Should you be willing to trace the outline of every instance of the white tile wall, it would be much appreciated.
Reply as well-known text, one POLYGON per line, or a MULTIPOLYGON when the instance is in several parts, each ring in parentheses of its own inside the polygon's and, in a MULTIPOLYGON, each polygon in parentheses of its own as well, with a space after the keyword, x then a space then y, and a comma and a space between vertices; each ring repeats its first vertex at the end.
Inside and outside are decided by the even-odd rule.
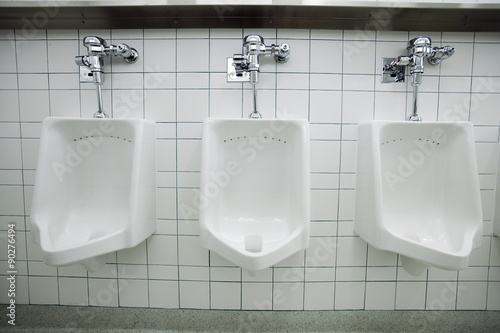
MULTIPOLYGON (((313 30, 292 30, 190 29, 186 30, 52 30, 24 36, 22 31, 0 31, 0 232, 0 275, 7 275, 6 224, 15 222, 17 230, 17 299, 18 303, 175 308, 287 310, 398 309, 449 309, 500 310, 500 238, 491 236, 500 127, 500 67, 494 57, 500 52, 500 35, 485 33, 429 33, 435 44, 452 43, 457 51, 453 57, 435 68, 427 65, 420 99, 424 120, 467 119, 474 123, 485 227, 482 247, 473 253, 470 268, 458 273, 431 269, 415 277, 405 272, 396 254, 375 250, 354 234, 353 223, 357 138, 356 126, 359 121, 374 119, 403 120, 410 110, 411 90, 410 85, 383 85, 379 82, 380 58, 404 54, 405 42, 419 32, 380 32, 313 30), (132 65, 105 60, 104 106, 116 117, 143 117, 157 121, 158 145, 157 180, 158 228, 156 233, 137 247, 111 254, 106 268, 90 274, 78 266, 56 268, 43 265, 38 248, 30 240, 29 213, 42 118, 49 116, 90 117, 96 109, 95 93, 92 85, 79 83, 74 57, 82 52, 81 39, 92 33, 114 42, 126 42, 140 51, 140 61, 132 65), (269 118, 282 114, 308 119, 311 124, 311 246, 255 276, 200 247, 196 206, 199 183, 202 120, 208 116, 241 117, 250 113, 251 92, 248 85, 225 83, 225 58, 241 51, 241 38, 247 33, 262 33, 268 43, 287 41, 293 51, 289 63, 280 66, 263 58, 259 102, 263 113, 269 118)), ((7 302, 6 279, 0 280, 0 302, 7 302)))

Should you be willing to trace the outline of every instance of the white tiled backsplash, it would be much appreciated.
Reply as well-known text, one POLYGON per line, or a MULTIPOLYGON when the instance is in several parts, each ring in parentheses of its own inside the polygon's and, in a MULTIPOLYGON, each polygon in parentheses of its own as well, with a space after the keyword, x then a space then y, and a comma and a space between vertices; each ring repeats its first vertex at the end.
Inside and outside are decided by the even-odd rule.
POLYGON ((392 309, 463 309, 500 310, 500 238, 491 236, 500 122, 500 33, 441 33, 310 30, 287 30, 195 29, 191 30, 41 30, 34 32, 0 31, 0 215, 2 235, 0 245, 0 302, 7 302, 7 223, 15 222, 17 227, 17 278, 16 299, 18 303, 172 308, 293 310, 392 309), (394 57, 405 54, 406 41, 420 35, 429 36, 435 45, 453 44, 456 54, 437 67, 426 66, 419 97, 421 114, 425 120, 471 120, 474 124, 485 228, 482 247, 473 253, 469 268, 460 272, 431 269, 416 277, 406 274, 396 254, 375 250, 353 233, 354 196, 358 121, 374 119, 403 120, 411 110, 412 93, 409 84, 380 84, 381 57, 394 57), (31 242, 29 228, 30 206, 42 118, 49 116, 90 117, 97 109, 94 85, 80 83, 74 56, 85 54, 81 41, 86 35, 97 35, 113 43, 125 42, 139 51, 139 62, 129 65, 118 59, 105 61, 104 107, 116 117, 142 117, 157 121, 158 149, 157 182, 158 228, 155 234, 137 247, 111 254, 107 266, 96 273, 88 273, 80 266, 54 268, 43 264, 37 247, 31 242), (271 58, 263 58, 259 96, 260 110, 267 119, 282 114, 309 119, 311 127, 311 243, 309 248, 254 276, 199 246, 197 212, 190 209, 199 189, 202 123, 205 117, 246 117, 252 110, 250 84, 226 83, 226 58, 241 51, 242 37, 250 33, 262 34, 267 44, 288 42, 292 50, 289 63, 277 65, 271 58))

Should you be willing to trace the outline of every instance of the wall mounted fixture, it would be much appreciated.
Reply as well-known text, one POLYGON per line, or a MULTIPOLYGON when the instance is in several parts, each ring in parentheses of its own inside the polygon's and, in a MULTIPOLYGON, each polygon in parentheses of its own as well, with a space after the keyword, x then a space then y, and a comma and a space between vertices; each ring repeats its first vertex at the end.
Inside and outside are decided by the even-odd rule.
POLYGON ((127 44, 109 45, 107 43, 104 39, 96 36, 86 36, 83 41, 83 45, 87 48, 88 56, 75 56, 75 63, 80 66, 80 82, 92 82, 97 86, 98 104, 98 109, 93 118, 107 118, 108 116, 103 110, 102 94, 101 87, 104 81, 103 58, 111 56, 120 56, 124 58, 127 63, 135 63, 139 56, 137 50, 128 46, 127 44))
POLYGON ((424 58, 426 58, 431 65, 438 65, 444 60, 452 56, 455 50, 453 46, 435 47, 431 47, 431 39, 427 37, 420 37, 412 39, 408 42, 406 48, 407 52, 407 56, 400 56, 396 58, 383 58, 382 83, 405 82, 405 73, 406 67, 409 67, 412 78, 411 83, 413 87, 413 112, 408 120, 413 121, 421 121, 422 119, 417 112, 417 100, 418 88, 422 81, 422 75, 424 72, 424 58))
POLYGON ((310 226, 310 145, 309 122, 304 119, 261 119, 257 121, 253 119, 224 119, 207 118, 204 122, 202 145, 201 179, 200 192, 203 197, 199 212, 200 240, 203 247, 216 253, 231 262, 247 270, 251 274, 272 266, 309 246, 310 226), (251 157, 240 152, 249 150, 256 154, 251 157), (221 178, 214 183, 214 175, 221 178), (257 142, 258 150, 252 145, 257 142), (224 185, 218 181, 223 178, 224 185))
POLYGON ((243 41, 242 54, 234 54, 234 56, 227 59, 227 82, 249 82, 252 84, 253 94, 253 104, 254 106, 252 114, 248 117, 258 119, 263 117, 257 110, 257 89, 256 87, 259 81, 259 74, 260 70, 259 57, 270 55, 274 56, 275 61, 279 63, 285 63, 288 61, 290 54, 290 48, 288 44, 283 44, 277 45, 273 44, 269 46, 265 46, 263 37, 259 35, 254 34, 245 36, 243 41))
POLYGON ((483 221, 478 173, 472 123, 466 122, 428 121, 424 122, 406 121, 377 121, 359 123, 358 132, 358 153, 356 179, 354 232, 376 249, 399 253, 403 268, 412 275, 419 276, 428 266, 448 270, 459 270, 469 267, 471 252, 480 247, 482 239, 483 221))
POLYGON ((49 117, 43 120, 30 217, 32 241, 40 246, 39 251, 45 264, 53 266, 64 266, 80 263, 89 271, 96 271, 106 264, 109 253, 135 247, 156 231, 156 141, 155 122, 144 119, 130 119, 49 117))

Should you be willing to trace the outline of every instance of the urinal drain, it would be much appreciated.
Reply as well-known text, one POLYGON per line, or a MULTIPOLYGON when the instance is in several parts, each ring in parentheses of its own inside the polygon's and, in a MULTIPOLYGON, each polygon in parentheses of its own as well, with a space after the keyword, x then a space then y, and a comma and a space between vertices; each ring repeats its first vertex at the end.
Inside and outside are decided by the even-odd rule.
POLYGON ((93 135, 89 136, 84 136, 73 138, 73 141, 88 140, 92 140, 93 138, 97 139, 102 138, 107 138, 124 141, 127 142, 132 143, 132 139, 131 141, 130 139, 118 136, 96 136, 93 135))
POLYGON ((404 142, 411 141, 412 143, 419 142, 419 143, 422 142, 422 143, 438 145, 440 144, 440 142, 436 142, 435 140, 423 138, 414 138, 410 139, 399 138, 395 139, 382 141, 380 142, 381 146, 390 144, 394 144, 400 142, 404 142))
POLYGON ((263 143, 267 143, 272 142, 282 143, 286 144, 287 142, 285 139, 272 137, 264 136, 239 136, 230 138, 223 139, 223 143, 228 143, 246 140, 259 140, 263 143))

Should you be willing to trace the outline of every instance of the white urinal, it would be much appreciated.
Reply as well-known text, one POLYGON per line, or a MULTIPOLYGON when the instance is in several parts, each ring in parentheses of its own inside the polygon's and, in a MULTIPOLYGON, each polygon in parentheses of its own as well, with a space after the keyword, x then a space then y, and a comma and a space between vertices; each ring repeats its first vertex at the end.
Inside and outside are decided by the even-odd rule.
POLYGON ((482 234, 482 216, 476 159, 471 122, 401 122, 373 121, 359 125, 356 200, 354 230, 358 235, 375 248, 400 253, 404 268, 415 276, 429 266, 450 270, 457 270, 467 268, 471 251, 480 246, 482 234))
POLYGON ((498 167, 497 168, 497 173, 496 177, 497 177, 496 187, 494 215, 493 226, 493 231, 496 236, 500 236, 500 141, 498 145, 499 150, 497 158, 498 167))
POLYGON ((136 246, 156 230, 156 186, 155 182, 156 162, 155 123, 150 121, 139 119, 92 119, 70 118, 46 118, 43 123, 31 212, 31 233, 33 241, 40 245, 44 262, 49 265, 60 266, 81 263, 90 271, 96 270, 106 262, 107 253, 136 246))
POLYGON ((201 180, 200 221, 200 238, 204 247, 215 252, 235 264, 251 271, 257 271, 271 266, 308 246, 309 238, 310 211, 309 123, 305 120, 207 119, 204 123, 201 180))

